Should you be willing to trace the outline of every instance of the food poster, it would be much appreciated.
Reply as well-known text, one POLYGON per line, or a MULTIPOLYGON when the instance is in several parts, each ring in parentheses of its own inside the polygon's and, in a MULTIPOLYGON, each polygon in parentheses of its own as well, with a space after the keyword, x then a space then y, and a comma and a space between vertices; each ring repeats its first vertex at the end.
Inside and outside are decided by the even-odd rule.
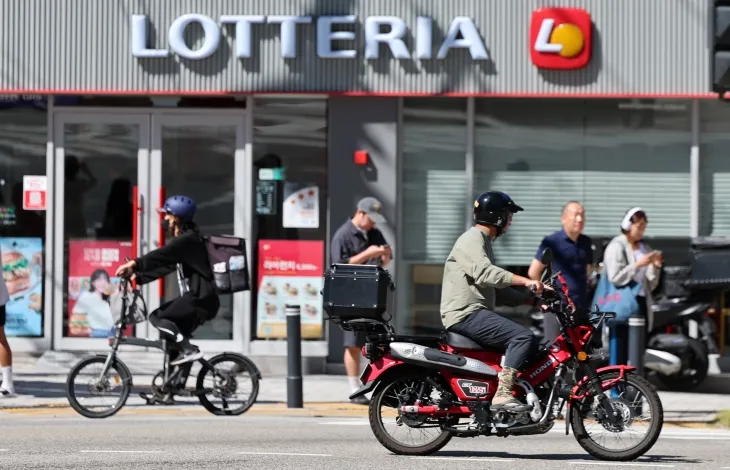
POLYGON ((43 240, 39 237, 22 238, 0 238, 0 250, 2 254, 3 278, 7 286, 10 298, 6 306, 6 319, 5 332, 8 337, 43 337, 43 240))
POLYGON ((324 257, 324 241, 259 240, 258 249, 258 284, 257 307, 257 337, 269 339, 274 338, 287 338, 285 305, 301 305, 301 323, 302 339, 321 339, 323 330, 322 299, 321 295, 324 257))
MULTIPOLYGON (((114 334, 113 327, 120 317, 120 312, 111 307, 121 305, 120 301, 119 278, 113 276, 118 266, 124 263, 126 257, 134 258, 132 241, 114 241, 70 240, 69 245, 68 276, 68 337, 108 338, 114 334)), ((128 336, 133 335, 133 326, 129 326, 124 333, 128 336)))
POLYGON ((283 228, 313 228, 315 229, 319 227, 319 189, 316 185, 299 183, 287 181, 284 185, 283 218, 283 228))

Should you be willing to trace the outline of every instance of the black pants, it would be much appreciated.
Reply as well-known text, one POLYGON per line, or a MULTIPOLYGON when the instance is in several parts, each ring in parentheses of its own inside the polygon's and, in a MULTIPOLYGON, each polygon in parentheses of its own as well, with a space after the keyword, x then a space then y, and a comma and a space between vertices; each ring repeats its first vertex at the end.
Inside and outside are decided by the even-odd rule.
POLYGON ((467 337, 486 348, 492 348, 506 351, 505 356, 504 366, 519 370, 533 357, 537 350, 537 340, 532 332, 527 328, 492 311, 483 309, 469 315, 462 321, 450 327, 448 330, 467 337))
POLYGON ((217 298, 203 300, 197 299, 189 295, 185 295, 177 299, 163 304, 149 315, 149 320, 151 324, 172 341, 179 342, 190 337, 195 330, 205 321, 215 316, 219 307, 219 303, 217 298))

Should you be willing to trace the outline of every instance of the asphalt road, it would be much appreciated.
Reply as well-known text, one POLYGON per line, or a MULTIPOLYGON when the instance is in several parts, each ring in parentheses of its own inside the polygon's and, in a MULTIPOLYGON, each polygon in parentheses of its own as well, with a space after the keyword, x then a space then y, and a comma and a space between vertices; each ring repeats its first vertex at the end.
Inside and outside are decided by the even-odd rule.
POLYGON ((692 429, 665 427, 663 435, 646 457, 627 465, 596 461, 582 450, 572 436, 555 429, 546 435, 528 437, 455 439, 435 456, 418 458, 392 455, 377 442, 364 418, 324 418, 252 415, 226 418, 202 415, 172 414, 126 415, 122 413, 106 420, 91 420, 67 414, 57 415, 0 412, 0 468, 15 469, 43 468, 48 469, 142 469, 155 468, 178 469, 364 469, 451 469, 522 469, 532 466, 553 469, 584 468, 628 468, 730 469, 730 432, 707 429, 692 429))

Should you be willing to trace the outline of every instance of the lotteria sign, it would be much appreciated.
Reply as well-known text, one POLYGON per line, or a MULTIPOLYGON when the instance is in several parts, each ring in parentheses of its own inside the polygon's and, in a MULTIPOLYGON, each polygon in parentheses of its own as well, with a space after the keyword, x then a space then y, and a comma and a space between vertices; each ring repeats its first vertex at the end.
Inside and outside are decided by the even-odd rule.
POLYGON ((297 57, 296 28, 316 28, 316 55, 322 59, 355 59, 362 53, 366 59, 380 59, 380 44, 387 45, 393 57, 397 59, 445 59, 452 48, 467 49, 473 60, 489 60, 487 48, 473 20, 468 17, 454 17, 444 37, 434 38, 434 20, 428 17, 418 17, 413 29, 414 51, 410 51, 403 40, 409 28, 401 18, 390 16, 369 16, 364 19, 364 48, 358 51, 355 32, 334 30, 341 25, 358 24, 358 16, 321 16, 316 18, 305 16, 222 15, 217 23, 213 18, 202 14, 193 13, 180 16, 171 23, 167 31, 167 49, 153 49, 148 47, 147 15, 133 15, 131 26, 131 51, 135 58, 165 58, 174 54, 190 60, 201 60, 212 56, 218 49, 223 38, 221 27, 226 24, 235 25, 235 57, 242 59, 251 58, 253 49, 253 29, 255 25, 268 24, 280 25, 281 58, 292 59, 297 57), (191 24, 197 24, 202 28, 203 36, 200 45, 194 49, 184 40, 184 32, 191 24), (333 41, 348 41, 352 46, 333 48, 333 41))

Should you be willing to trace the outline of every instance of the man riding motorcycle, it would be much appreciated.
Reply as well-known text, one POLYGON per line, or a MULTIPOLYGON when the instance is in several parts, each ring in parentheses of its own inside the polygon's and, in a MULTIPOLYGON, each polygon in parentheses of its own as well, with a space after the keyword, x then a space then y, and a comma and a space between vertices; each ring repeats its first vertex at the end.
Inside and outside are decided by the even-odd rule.
POLYGON ((133 273, 138 284, 143 285, 165 276, 177 270, 178 280, 181 291, 181 296, 162 305, 148 316, 150 323, 177 345, 181 353, 169 364, 176 365, 197 360, 204 355, 199 349, 190 343, 189 338, 197 327, 216 316, 220 306, 219 298, 216 294, 213 275, 208 260, 208 253, 204 242, 193 219, 196 212, 196 206, 193 200, 185 196, 172 196, 166 200, 162 208, 157 211, 165 214, 162 224, 166 232, 174 237, 166 245, 120 266, 116 272, 116 276, 125 276, 133 273))
MULTIPOLYGON (((502 289, 512 286, 525 286, 539 295, 546 287, 541 282, 523 277, 505 270, 493 264, 492 241, 506 232, 511 223, 513 214, 524 209, 515 204, 507 194, 497 191, 488 191, 480 195, 474 202, 473 216, 475 225, 458 238, 446 260, 444 270, 440 311, 443 324, 446 330, 468 337, 483 347, 506 350, 504 366, 499 375, 499 386, 490 406, 493 411, 519 412, 528 410, 529 406, 520 402, 511 395, 516 376, 530 357, 536 353, 538 343, 532 331, 494 312, 495 304, 495 288, 502 289)), ((529 299, 533 304, 537 299, 529 299)))

